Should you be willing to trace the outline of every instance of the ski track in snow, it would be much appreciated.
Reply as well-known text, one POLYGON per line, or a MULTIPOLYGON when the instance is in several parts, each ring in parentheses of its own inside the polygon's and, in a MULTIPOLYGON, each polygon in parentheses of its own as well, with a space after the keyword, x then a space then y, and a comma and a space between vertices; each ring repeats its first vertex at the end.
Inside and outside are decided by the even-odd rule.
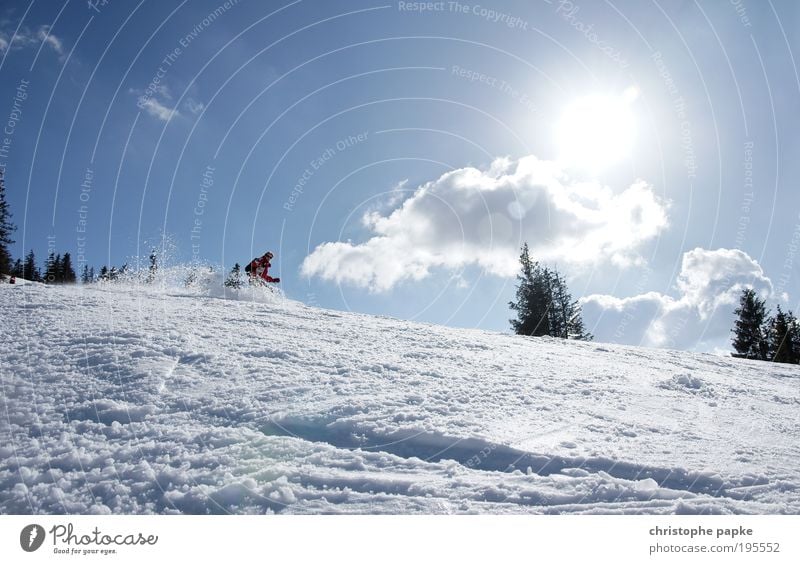
POLYGON ((86 287, 0 286, 0 314, 9 332, 0 344, 2 400, 0 419, 0 513, 797 513, 800 508, 800 368, 672 351, 524 337, 318 309, 249 288, 232 300, 173 290, 116 285, 86 287))

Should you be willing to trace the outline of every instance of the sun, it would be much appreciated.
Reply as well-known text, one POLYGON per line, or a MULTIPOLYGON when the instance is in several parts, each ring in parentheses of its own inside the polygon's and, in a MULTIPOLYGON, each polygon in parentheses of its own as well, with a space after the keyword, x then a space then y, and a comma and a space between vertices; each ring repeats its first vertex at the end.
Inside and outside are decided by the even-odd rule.
POLYGON ((593 94, 582 97, 569 104, 564 110, 555 127, 555 133, 559 154, 559 160, 567 166, 585 168, 596 172, 630 157, 636 137, 636 120, 632 105, 638 97, 638 89, 631 87, 621 95, 593 94))

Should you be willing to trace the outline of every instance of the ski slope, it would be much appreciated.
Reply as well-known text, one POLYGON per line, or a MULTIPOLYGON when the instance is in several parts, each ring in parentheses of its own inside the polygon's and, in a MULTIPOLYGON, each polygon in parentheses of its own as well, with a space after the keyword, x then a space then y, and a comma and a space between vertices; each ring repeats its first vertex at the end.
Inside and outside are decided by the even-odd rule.
POLYGON ((682 352, 535 338, 452 328, 314 308, 254 289, 216 297, 180 289, 111 285, 60 287, 0 284, 0 315, 7 333, 0 343, 2 406, 0 417, 0 513, 799 513, 800 506, 800 368, 682 352))

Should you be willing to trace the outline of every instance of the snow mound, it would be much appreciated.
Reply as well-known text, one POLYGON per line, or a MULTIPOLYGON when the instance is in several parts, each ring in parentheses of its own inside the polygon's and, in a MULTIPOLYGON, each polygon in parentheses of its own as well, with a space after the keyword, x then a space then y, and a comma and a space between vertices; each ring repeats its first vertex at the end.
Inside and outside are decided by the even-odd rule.
POLYGON ((681 373, 673 376, 669 379, 661 383, 660 387, 664 389, 679 391, 709 396, 714 396, 713 391, 711 387, 707 385, 705 381, 701 378, 688 373, 681 373))

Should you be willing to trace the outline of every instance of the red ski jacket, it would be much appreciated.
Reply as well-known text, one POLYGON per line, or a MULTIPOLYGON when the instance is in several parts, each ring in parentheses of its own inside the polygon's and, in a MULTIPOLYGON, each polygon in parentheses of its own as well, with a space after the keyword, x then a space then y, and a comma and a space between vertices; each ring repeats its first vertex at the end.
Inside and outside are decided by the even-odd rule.
POLYGON ((259 276, 267 282, 276 282, 279 280, 268 275, 268 271, 271 266, 271 264, 266 257, 261 257, 253 260, 250 264, 250 272, 251 276, 259 276))

